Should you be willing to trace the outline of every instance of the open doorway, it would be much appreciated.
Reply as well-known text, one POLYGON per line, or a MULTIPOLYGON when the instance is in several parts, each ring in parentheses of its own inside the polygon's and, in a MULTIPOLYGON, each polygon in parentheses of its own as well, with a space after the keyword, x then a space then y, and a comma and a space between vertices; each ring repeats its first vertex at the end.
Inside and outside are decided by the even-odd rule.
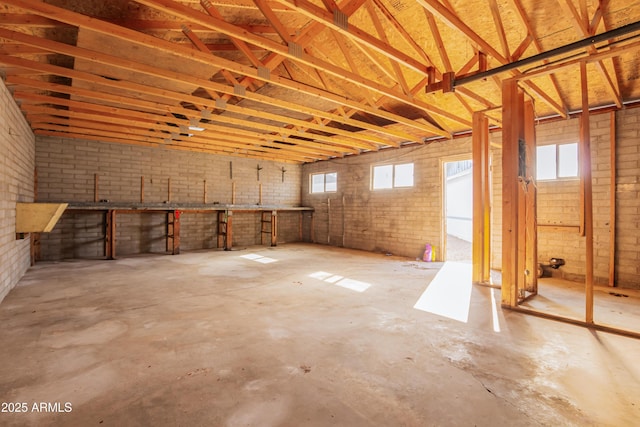
POLYGON ((443 162, 443 184, 444 188, 443 219, 443 227, 445 232, 444 251, 444 261, 472 262, 473 216, 473 186, 472 159, 463 159, 443 162))

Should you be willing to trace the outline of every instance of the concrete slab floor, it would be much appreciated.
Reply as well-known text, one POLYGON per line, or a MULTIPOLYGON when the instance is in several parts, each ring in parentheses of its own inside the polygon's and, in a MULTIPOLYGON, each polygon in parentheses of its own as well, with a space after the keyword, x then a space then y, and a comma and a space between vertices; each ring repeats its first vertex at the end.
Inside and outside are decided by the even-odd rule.
POLYGON ((308 244, 289 244, 273 248, 255 247, 229 252, 210 251, 183 253, 177 256, 139 256, 110 261, 75 261, 37 264, 0 305, 0 398, 2 402, 1 425, 127 426, 132 425, 212 426, 550 426, 568 425, 633 426, 640 420, 640 341, 500 309, 497 290, 471 286, 468 319, 464 322, 412 308, 437 274, 439 265, 370 253, 308 244), (25 402, 25 413, 6 413, 18 404, 25 402))

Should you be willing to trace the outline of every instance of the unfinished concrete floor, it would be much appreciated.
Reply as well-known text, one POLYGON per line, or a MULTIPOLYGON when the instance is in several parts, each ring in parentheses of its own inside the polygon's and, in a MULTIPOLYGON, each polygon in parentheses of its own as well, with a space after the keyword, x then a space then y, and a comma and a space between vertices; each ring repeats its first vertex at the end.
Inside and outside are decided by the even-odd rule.
MULTIPOLYGON (((309 244, 290 244, 273 248, 255 247, 229 252, 209 251, 185 253, 177 256, 154 255, 124 258, 114 261, 76 261, 36 264, 0 305, 0 401, 27 403, 27 413, 0 413, 0 425, 128 426, 133 425, 214 426, 564 426, 635 426, 640 418, 640 341, 500 309, 498 290, 468 285, 468 296, 440 295, 438 307, 468 305, 468 317, 462 321, 413 308, 428 287, 447 283, 447 277, 437 276, 439 264, 309 244), (61 413, 33 412, 33 404, 60 402, 61 413)), ((462 269, 450 264, 449 273, 462 269)))

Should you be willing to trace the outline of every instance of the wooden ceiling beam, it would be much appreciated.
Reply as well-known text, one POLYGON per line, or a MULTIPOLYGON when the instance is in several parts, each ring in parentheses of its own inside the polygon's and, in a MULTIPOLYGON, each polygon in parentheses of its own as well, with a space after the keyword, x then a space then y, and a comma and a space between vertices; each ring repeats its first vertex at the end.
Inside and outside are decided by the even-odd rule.
MULTIPOLYGON (((522 5, 521 0, 512 0, 513 4, 517 11, 521 21, 527 30, 528 36, 532 38, 533 44, 538 54, 544 51, 536 35, 533 27, 522 5)), ((555 109, 561 117, 566 118, 568 117, 568 109, 562 96, 556 76, 552 74, 548 74, 556 95, 559 100, 559 104, 561 107, 561 113, 555 109)), ((542 63, 548 64, 550 60, 546 60, 542 63)))
POLYGON ((508 63, 507 59, 468 26, 454 13, 437 0, 417 0, 418 3, 453 29, 461 32, 474 44, 482 51, 498 60, 502 64, 508 63))
POLYGON ((283 41, 287 44, 293 42, 288 31, 280 20, 265 0, 252 0, 283 41))
POLYGON ((495 0, 489 0, 489 4, 491 12, 497 32, 498 36, 503 52, 505 58, 511 63, 511 53, 507 39, 506 34, 498 6, 497 1, 495 0))
POLYGON ((604 15, 604 11, 608 8, 610 0, 599 0, 597 8, 591 21, 590 20, 589 31, 591 34, 595 34, 597 31, 597 29, 602 21, 603 15, 604 15))
POLYGON ((279 162, 300 164, 306 162, 303 160, 292 160, 283 156, 276 156, 248 150, 244 152, 232 149, 220 149, 195 147, 188 145, 173 143, 166 144, 162 143, 147 142, 122 138, 114 137, 86 135, 82 133, 72 133, 55 131, 37 130, 33 134, 44 136, 48 136, 62 138, 70 138, 90 140, 100 142, 123 143, 123 144, 157 148, 162 147, 166 147, 167 149, 202 153, 223 155, 255 159, 260 160, 271 160, 279 162))
MULTIPOLYGON (((111 125, 107 125, 96 121, 77 119, 54 117, 52 116, 48 117, 40 115, 36 117, 32 115, 30 122, 34 130, 38 129, 59 130, 64 131, 66 126, 70 129, 77 129, 89 134, 98 135, 112 136, 116 134, 129 135, 134 135, 140 138, 153 138, 163 140, 166 138, 166 134, 162 135, 158 133, 143 129, 130 127, 126 129, 115 128, 111 125)), ((291 158, 306 158, 310 160, 326 160, 332 156, 320 155, 303 147, 285 145, 267 141, 249 142, 228 134, 216 134, 212 136, 209 135, 205 137, 201 136, 185 137, 181 136, 181 139, 174 139, 173 141, 193 142, 235 148, 252 149, 258 146, 271 149, 280 150, 284 147, 284 154, 291 152, 291 158)))
MULTIPOLYGON (((389 41, 385 31, 380 20, 377 15, 374 6, 371 2, 365 3, 365 7, 373 23, 379 38, 386 44, 389 45, 389 41)), ((408 85, 401 68, 397 62, 387 57, 390 61, 395 74, 395 81, 399 84, 402 89, 404 93, 408 95, 410 92, 408 85)))
MULTIPOLYGON (((211 110, 217 109, 215 103, 211 100, 177 92, 173 92, 130 82, 118 81, 107 79, 87 73, 18 58, 0 56, 0 63, 6 63, 30 68, 40 71, 89 82, 112 88, 122 89, 141 94, 148 94, 156 97, 167 98, 165 114, 171 111, 186 114, 191 113, 197 115, 197 111, 183 109, 179 106, 179 102, 190 102, 195 105, 200 104, 211 110)), ((316 113, 330 120, 354 126, 365 127, 365 123, 307 107, 300 106, 297 111, 308 114, 316 113)), ((347 136, 349 143, 337 144, 342 146, 341 152, 349 151, 350 144, 354 144, 354 140, 358 137, 357 133, 353 133, 332 128, 313 126, 318 130, 324 132, 339 132, 347 136)), ((247 93, 246 97, 256 101, 291 109, 291 105, 283 101, 277 102, 273 99, 263 95, 247 93)), ((241 114, 259 116, 263 112, 248 109, 243 107, 227 105, 227 108, 241 114)), ((134 99, 130 99, 122 104, 125 108, 138 107, 142 110, 147 109, 148 103, 134 99)), ((379 133, 394 136, 404 136, 403 132, 370 125, 369 128, 380 131, 379 133)), ((368 145, 360 148, 371 148, 376 143, 388 145, 388 141, 383 139, 377 139, 377 142, 371 142, 372 137, 362 136, 368 145)), ((209 81, 209 84, 213 90, 222 89, 232 93, 233 89, 209 81)), ((313 139, 326 139, 314 134, 310 134, 313 139)), ((107 95, 104 100, 113 100, 113 98, 107 95)), ((296 137, 291 141, 299 141, 296 137)), ((249 125, 256 126, 251 121, 249 125)), ((335 144, 337 141, 327 141, 335 144)), ((72 91, 71 87, 67 92, 72 91)), ((298 123, 308 123, 302 121, 298 123)))
POLYGON ((425 8, 423 8, 431 33, 433 37, 442 62, 443 63, 445 72, 452 72, 453 68, 448 54, 445 48, 443 40, 435 19, 434 15, 425 8))
MULTIPOLYGON (((334 22, 334 15, 310 2, 306 0, 274 0, 329 28, 342 34, 356 42, 364 44, 371 48, 388 57, 423 75, 426 75, 426 65, 416 60, 409 55, 399 50, 361 30, 353 25, 347 24, 344 29, 342 24, 334 22)), ((369 4, 368 1, 365 5, 369 4)))
MULTIPOLYGON (((0 28, 0 37, 13 38, 19 41, 57 52, 130 70, 177 82, 187 82, 206 89, 231 95, 235 93, 234 88, 210 81, 141 64, 97 52, 27 35, 6 30, 0 28)), ((332 120, 352 126, 365 127, 365 123, 347 119, 321 111, 258 94, 247 92, 242 97, 297 112, 304 112, 313 116, 323 116, 332 120)), ((135 90, 145 93, 162 95, 167 94, 177 101, 190 101, 196 105, 202 103, 211 109, 216 108, 210 100, 180 93, 172 93, 166 90, 159 91, 147 86, 133 84, 135 90)), ((227 110, 283 122, 284 123, 302 124, 306 122, 285 116, 280 116, 256 110, 252 110, 232 105, 227 103, 227 110)), ((360 139, 368 144, 389 144, 384 139, 367 136, 356 133, 335 129, 334 133, 356 140, 360 139)), ((74 75, 78 78, 87 78, 84 74, 76 72, 71 73, 63 69, 56 71, 74 75)), ((367 126, 375 131, 386 135, 388 131, 382 127, 367 126)), ((56 70, 55 66, 37 67, 41 70, 56 70)), ((22 63, 16 59, 12 60, 6 59, 16 64, 22 63)), ((120 85, 122 82, 114 82, 113 85, 120 85)), ((323 132, 327 129, 315 129, 323 132)), ((28 65, 30 62, 21 62, 28 65)))
POLYGON ((396 18, 390 10, 385 5, 382 0, 373 0, 373 3, 391 25, 407 44, 413 48, 416 53, 418 53, 428 66, 435 66, 428 54, 419 45, 400 22, 396 18))
MULTIPOLYGON (((95 99, 101 101, 108 101, 120 103, 118 108, 133 107, 139 107, 147 109, 151 103, 133 98, 128 98, 109 94, 104 92, 92 91, 69 86, 56 84, 30 79, 19 77, 12 77, 7 79, 7 81, 17 85, 22 91, 25 88, 32 88, 71 95, 95 99)), ((214 131, 216 135, 224 135, 228 138, 240 141, 246 140, 268 142, 266 141, 277 139, 285 142, 298 144, 299 147, 306 147, 305 151, 318 153, 329 156, 332 156, 344 153, 344 151, 327 149, 326 145, 319 143, 301 140, 294 138, 283 138, 279 136, 250 131, 236 128, 232 129, 222 126, 209 123, 206 128, 214 131)), ((169 105, 163 106, 156 104, 156 111, 160 114, 166 114, 173 107, 169 105)), ((185 124, 183 121, 176 119, 174 124, 178 125, 185 124)), ((188 110, 183 113, 193 113, 188 110)), ((296 150, 298 149, 292 146, 290 148, 296 150)))
MULTIPOLYGON (((134 125, 134 119, 142 123, 137 126, 145 128, 149 126, 161 127, 168 123, 172 123, 176 126, 189 126, 189 120, 179 119, 172 115, 156 115, 124 108, 90 103, 42 95, 20 92, 16 92, 15 97, 21 100, 62 106, 80 111, 92 112, 126 120, 130 125, 134 125)), ((259 137, 266 140, 284 140, 313 148, 317 147, 322 151, 326 150, 326 143, 340 147, 339 152, 344 152, 357 143, 352 141, 343 142, 333 138, 313 134, 317 141, 323 141, 323 143, 288 137, 281 134, 282 128, 252 122, 225 116, 216 115, 209 118, 213 123, 199 123, 199 126, 217 133, 235 132, 241 135, 245 129, 234 128, 228 129, 224 126, 230 124, 243 127, 260 126, 260 130, 265 129, 269 130, 275 134, 267 134, 251 130, 251 139, 259 137)), ((195 117, 198 112, 182 108, 174 108, 173 112, 188 117, 195 117)), ((363 146, 362 149, 369 149, 371 146, 363 146)))
MULTIPOLYGON (((41 107, 34 105, 26 104, 23 109, 30 118, 39 117, 37 128, 33 131, 36 133, 45 126, 47 118, 41 116, 49 114, 55 117, 65 117, 71 120, 75 120, 78 118, 98 124, 105 123, 111 124, 115 123, 130 129, 133 124, 127 119, 92 113, 67 110, 48 107, 41 107)), ((165 132, 157 132, 147 129, 147 136, 139 136, 136 138, 131 138, 131 136, 138 133, 124 133, 125 137, 121 138, 132 141, 146 141, 153 139, 164 145, 169 145, 164 142, 165 138, 171 140, 172 136, 171 133, 175 133, 173 142, 182 142, 188 144, 191 138, 185 136, 183 137, 177 134, 178 128, 174 127, 164 126, 165 132)), ((261 147, 259 150, 275 160, 276 156, 281 159, 287 158, 290 160, 295 158, 297 162, 308 161, 314 157, 301 156, 297 154, 290 154, 285 151, 282 151, 279 147, 275 150, 268 148, 261 147)), ((241 144, 229 144, 225 142, 224 145, 230 150, 256 150, 256 144, 248 142, 241 144)), ((200 138, 197 142, 208 144, 211 148, 212 146, 207 140, 200 138)), ((111 134, 117 134, 122 132, 112 130, 111 134)), ((83 138, 82 134, 77 134, 79 138, 83 138)))
MULTIPOLYGON (((98 20, 44 3, 33 3, 22 0, 5 0, 5 3, 63 22, 109 35, 119 39, 140 44, 190 59, 199 61, 206 65, 228 69, 251 78, 268 82, 286 88, 358 109, 385 119, 405 124, 435 135, 448 136, 446 133, 436 127, 417 123, 403 117, 327 91, 307 85, 280 78, 276 75, 272 75, 267 78, 261 77, 255 68, 249 67, 212 55, 183 48, 173 43, 153 37, 119 26, 98 20)), ((355 11, 364 0, 348 0, 342 10, 355 11)), ((412 101, 403 96, 399 96, 405 102, 409 103, 412 101)), ((311 37, 307 31, 301 37, 311 37)), ((275 53, 273 58, 279 57, 275 53)), ((462 124, 468 124, 467 120, 462 124)))
MULTIPOLYGON (((590 32, 588 16, 582 17, 575 7, 571 0, 560 1, 560 6, 570 15, 574 17, 573 22, 579 36, 586 38, 593 35, 590 32)), ((622 108, 622 101, 619 88, 617 82, 612 79, 607 69, 602 61, 597 61, 595 64, 598 71, 615 104, 618 108, 622 108)), ((593 54, 597 52, 595 46, 590 46, 584 49, 590 54, 593 54)))

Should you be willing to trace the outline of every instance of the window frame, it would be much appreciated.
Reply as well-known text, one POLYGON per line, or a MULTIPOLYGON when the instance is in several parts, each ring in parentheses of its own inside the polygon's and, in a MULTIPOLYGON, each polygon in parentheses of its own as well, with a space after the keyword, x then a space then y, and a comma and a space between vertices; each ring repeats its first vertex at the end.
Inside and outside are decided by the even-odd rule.
POLYGON ((579 150, 580 150, 579 143, 575 142, 566 142, 562 143, 556 143, 540 145, 536 145, 536 181, 544 182, 567 181, 576 180, 580 178, 580 173, 579 150), (554 177, 548 178, 540 178, 538 172, 538 162, 540 161, 539 148, 544 147, 550 147, 552 146, 555 148, 554 153, 555 166, 554 177), (575 160, 576 164, 576 174, 568 176, 560 176, 561 165, 560 158, 560 146, 576 145, 576 156, 575 160))
POLYGON ((390 190, 399 189, 407 189, 415 187, 415 162, 404 162, 400 163, 387 163, 375 164, 371 166, 371 174, 370 187, 372 191, 390 190), (384 167, 391 167, 391 179, 390 186, 380 187, 375 186, 376 169, 384 167), (397 185, 396 172, 396 168, 399 166, 404 166, 406 165, 411 165, 411 185, 397 185))
POLYGON ((309 194, 313 194, 336 193, 338 188, 337 179, 338 181, 338 174, 335 170, 331 172, 325 172, 309 173, 309 194), (322 191, 313 191, 314 187, 314 183, 313 178, 316 176, 323 176, 322 191), (327 190, 327 175, 335 175, 335 190, 327 190))

